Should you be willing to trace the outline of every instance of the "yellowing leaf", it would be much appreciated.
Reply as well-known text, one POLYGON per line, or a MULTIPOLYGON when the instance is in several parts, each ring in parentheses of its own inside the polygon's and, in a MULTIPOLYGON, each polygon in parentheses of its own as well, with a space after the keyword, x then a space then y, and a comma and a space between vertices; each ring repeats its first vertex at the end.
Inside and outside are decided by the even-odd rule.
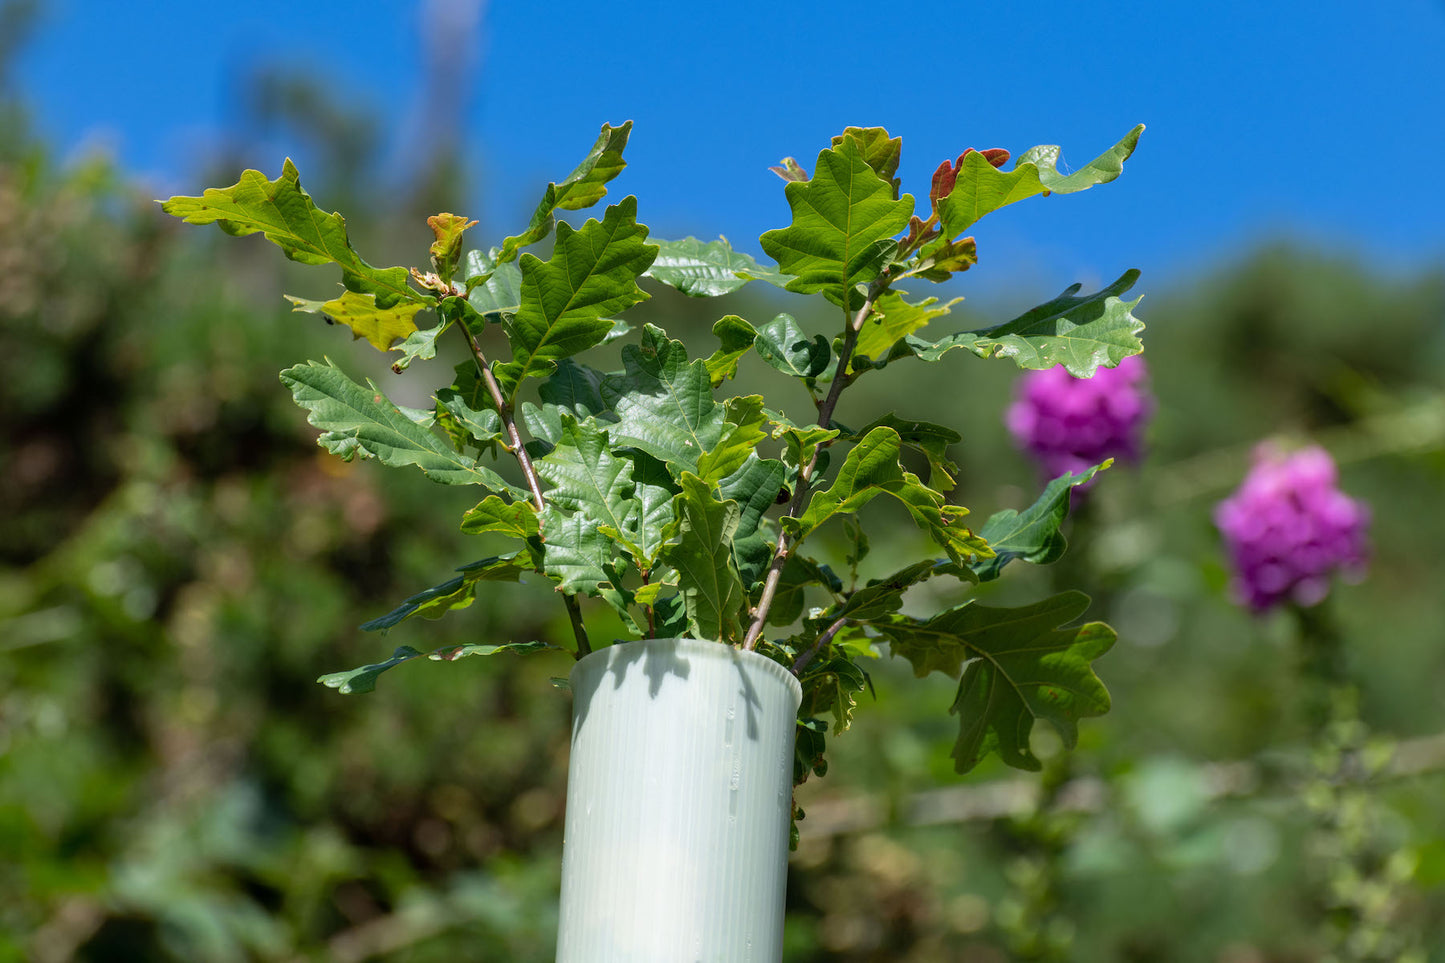
POLYGON ((398 341, 404 341, 418 330, 413 318, 427 305, 414 302, 402 302, 390 308, 379 308, 375 296, 346 290, 338 297, 325 302, 284 295, 293 305, 293 311, 320 314, 329 321, 350 327, 356 339, 364 338, 380 351, 387 351, 398 341))
POLYGON ((339 213, 324 214, 300 186, 298 171, 288 157, 279 178, 270 181, 259 171, 247 170, 233 187, 207 189, 201 197, 175 196, 162 203, 163 211, 193 224, 215 224, 225 232, 239 237, 259 232, 281 248, 289 259, 308 264, 337 263, 343 270, 343 284, 349 291, 374 295, 379 306, 389 308, 401 301, 431 303, 408 285, 408 272, 404 267, 377 268, 364 261, 350 246, 344 219, 339 213))
POLYGON ((442 213, 428 217, 427 221, 436 238, 430 249, 431 258, 435 270, 443 282, 450 282, 462 257, 462 237, 464 232, 479 222, 454 214, 442 213))

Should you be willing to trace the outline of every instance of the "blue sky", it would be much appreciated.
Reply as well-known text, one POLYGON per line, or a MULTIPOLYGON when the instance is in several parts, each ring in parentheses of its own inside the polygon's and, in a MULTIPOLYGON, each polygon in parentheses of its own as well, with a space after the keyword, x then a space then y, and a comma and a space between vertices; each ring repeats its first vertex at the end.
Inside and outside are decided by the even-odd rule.
MULTIPOLYGON (((976 227, 982 261, 968 279, 983 294, 1021 285, 1032 302, 1074 281, 1108 281, 1130 266, 1145 270, 1141 290, 1244 255, 1262 240, 1287 237, 1401 270, 1445 264, 1445 207, 1435 174, 1445 143, 1445 0, 1171 3, 1147 2, 940 4, 571 2, 357 2, 144 3, 50 0, 40 33, 23 55, 18 77, 46 135, 65 153, 104 144, 162 193, 198 193, 197 167, 237 124, 240 79, 259 62, 311 69, 345 96, 381 111, 398 172, 425 151, 427 125, 422 65, 439 38, 459 38, 447 54, 469 63, 453 105, 476 191, 459 204, 499 236, 519 227, 546 181, 567 173, 605 122, 636 121, 620 192, 640 194, 641 216, 657 236, 722 235, 756 254, 758 233, 787 223, 781 185, 766 167, 793 154, 806 165, 844 125, 880 125, 903 137, 903 189, 925 198, 932 168, 968 147, 1062 145, 1066 165, 1081 166, 1141 121, 1149 127, 1121 180, 1081 195, 1033 200, 990 216, 976 227)), ((307 171, 304 146, 272 138, 243 159, 273 176, 288 153, 307 171)))

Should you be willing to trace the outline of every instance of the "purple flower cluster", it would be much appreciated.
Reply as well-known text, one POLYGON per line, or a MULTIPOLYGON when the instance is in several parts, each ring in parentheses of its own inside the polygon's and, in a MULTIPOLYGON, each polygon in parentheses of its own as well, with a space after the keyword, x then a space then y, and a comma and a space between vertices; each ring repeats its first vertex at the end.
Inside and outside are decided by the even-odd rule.
POLYGON ((1091 379, 1075 378, 1062 367, 1030 372, 1021 379, 1016 402, 1008 408, 1004 421, 1018 443, 1036 459, 1050 478, 1087 468, 1108 458, 1137 459, 1141 451, 1143 429, 1153 405, 1145 385, 1146 371, 1143 359, 1136 355, 1124 359, 1116 368, 1099 368, 1091 379))
POLYGON ((1254 465, 1236 492, 1216 507, 1214 519, 1223 536, 1235 570, 1233 588, 1237 598, 1259 612, 1287 599, 1304 606, 1318 604, 1328 593, 1330 575, 1338 569, 1347 575, 1362 575, 1367 553, 1365 532, 1370 518, 1368 508, 1338 491, 1336 464, 1322 448, 1312 447, 1287 454, 1266 443, 1256 450, 1254 465))

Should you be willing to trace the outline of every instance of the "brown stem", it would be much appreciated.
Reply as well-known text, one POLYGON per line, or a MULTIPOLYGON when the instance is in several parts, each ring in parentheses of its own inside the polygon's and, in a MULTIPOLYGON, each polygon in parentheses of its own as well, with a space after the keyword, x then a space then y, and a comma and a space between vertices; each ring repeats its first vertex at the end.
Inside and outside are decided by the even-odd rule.
POLYGON ((796 678, 801 672, 823 647, 828 644, 845 625, 847 621, 845 618, 839 618, 820 634, 814 645, 796 659, 791 669, 796 678))
MULTIPOLYGON (((459 317, 456 322, 466 339, 478 371, 500 417, 507 435, 509 447, 520 467, 532 496, 533 503, 539 515, 545 510, 545 504, 538 476, 523 443, 509 404, 505 400, 478 342, 467 325, 464 317, 459 317)), ((575 594, 563 592, 562 596, 577 644, 576 656, 579 660, 592 652, 575 594)))
MULTIPOLYGON (((887 272, 871 284, 864 302, 856 314, 846 315, 844 339, 837 370, 827 395, 818 408, 817 425, 827 428, 842 392, 853 380, 849 369, 859 333, 875 302, 889 286, 889 276, 887 272)), ((759 601, 752 611, 752 619, 742 645, 743 650, 753 650, 760 639, 786 563, 796 548, 789 540, 785 531, 780 531, 777 547, 766 575, 759 601)), ((807 463, 800 470, 794 493, 787 512, 788 517, 798 517, 809 492, 809 484, 817 466, 822 447, 820 443, 807 463)))

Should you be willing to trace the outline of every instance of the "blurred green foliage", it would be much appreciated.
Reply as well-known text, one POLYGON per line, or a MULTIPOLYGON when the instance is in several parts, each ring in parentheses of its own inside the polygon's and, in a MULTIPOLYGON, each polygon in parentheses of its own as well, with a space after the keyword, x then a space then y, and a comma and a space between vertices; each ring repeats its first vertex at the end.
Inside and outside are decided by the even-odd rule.
MULTIPOLYGON (((374 695, 345 698, 312 682, 320 673, 386 656, 392 648, 535 638, 565 630, 565 616, 543 585, 508 585, 442 622, 412 622, 385 639, 354 629, 479 553, 454 526, 472 496, 325 455, 275 374, 303 358, 277 353, 278 332, 305 329, 310 358, 329 354, 378 379, 395 378, 371 349, 280 301, 287 270, 260 241, 217 245, 172 223, 104 158, 58 161, 31 135, 13 98, 0 105, 0 914, 0 960, 550 960, 554 936, 569 703, 548 681, 570 667, 557 656, 411 664, 389 674, 374 695)), ((1081 728, 1081 749, 1055 777, 1056 802, 1084 809, 1043 817, 996 761, 960 785, 949 761, 951 684, 882 660, 856 726, 834 742, 831 773, 803 788, 802 846, 791 864, 788 961, 1043 960, 1058 945, 1077 961, 1302 961, 1316 958, 1318 927, 1303 839, 1310 820, 1293 792, 1308 736, 1288 622, 1249 617, 1230 603, 1209 510, 1243 473, 1252 444, 1273 432, 1323 440, 1341 460, 1343 489, 1373 505, 1376 554, 1367 582, 1337 588, 1334 601, 1365 720, 1375 732, 1406 739, 1444 730, 1445 518, 1445 271, 1410 279, 1283 247, 1266 249, 1140 306, 1158 410, 1145 465, 1106 472, 1071 525, 1072 551, 1053 567, 1017 572, 979 591, 1015 603, 1053 585, 1088 589, 1122 641, 1098 667, 1115 696, 1112 714, 1081 728), (1252 783, 1221 792, 1219 762, 1252 760, 1252 783)), ((1398 920, 1445 946, 1445 777, 1431 769, 1378 786, 1386 838, 1418 860, 1398 920)), ((425 214, 460 206, 442 174, 389 208, 336 195, 385 196, 354 152, 335 189, 313 188, 323 207, 350 209, 356 242, 384 258, 398 233, 426 245, 425 214)), ((955 447, 960 495, 979 515, 1027 504, 1039 482, 996 420, 983 420, 955 447)), ((858 387, 860 410, 888 398, 954 396, 961 407, 1002 414, 1015 372, 959 356, 947 365, 880 373, 858 387)), ((645 309, 683 338, 731 312, 760 323, 803 302, 733 295, 704 304, 659 291, 645 309)), ((890 569, 895 552, 876 540, 868 565, 890 569)), ((348 144, 374 143, 352 117, 342 126, 348 144)), ((766 374, 745 358, 739 388, 766 374)))

